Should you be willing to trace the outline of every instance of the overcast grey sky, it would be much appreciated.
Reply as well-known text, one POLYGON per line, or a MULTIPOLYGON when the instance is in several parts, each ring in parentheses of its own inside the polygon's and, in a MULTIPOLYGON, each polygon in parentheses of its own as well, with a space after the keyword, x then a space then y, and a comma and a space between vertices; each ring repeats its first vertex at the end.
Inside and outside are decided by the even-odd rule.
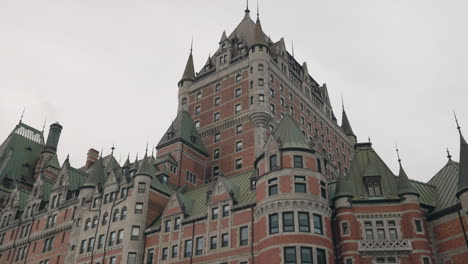
MULTIPOLYGON (((177 84, 182 74, 188 55, 191 37, 194 36, 194 58, 197 71, 205 62, 209 53, 215 52, 223 29, 229 34, 242 19, 246 1, 182 1, 106 0, 14 1, 0 0, 0 141, 4 140, 18 122, 22 108, 26 106, 24 122, 40 129, 46 116, 49 122, 59 121, 64 127, 59 147, 60 162, 70 153, 72 166, 83 166, 88 148, 104 149, 104 154, 109 154, 112 144, 116 145, 115 156, 123 162, 129 151, 134 159, 136 152, 143 153, 147 142, 155 146, 177 113, 177 84)), ((306 60, 311 75, 320 83, 327 83, 335 113, 341 119, 340 95, 343 95, 351 124, 360 141, 366 141, 370 135, 375 149, 394 172, 398 172, 395 150, 395 141, 399 146, 408 177, 423 181, 429 180, 446 162, 445 148, 449 147, 456 161, 459 155, 459 140, 451 111, 457 111, 463 132, 468 136, 468 1, 374 1, 288 1, 260 1, 260 16, 264 30, 275 42, 284 36, 289 51, 294 40, 295 58, 301 63, 306 60)), ((253 17, 256 4, 251 2, 253 17)))

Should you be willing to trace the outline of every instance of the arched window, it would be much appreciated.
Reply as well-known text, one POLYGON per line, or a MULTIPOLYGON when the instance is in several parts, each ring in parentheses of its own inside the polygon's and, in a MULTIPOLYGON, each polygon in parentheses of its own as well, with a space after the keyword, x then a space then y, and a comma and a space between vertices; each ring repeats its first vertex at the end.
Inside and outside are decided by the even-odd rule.
POLYGON ((112 221, 115 222, 119 220, 119 210, 117 209, 115 209, 113 214, 113 218, 112 221))
POLYGON ((93 219, 92 226, 92 228, 95 228, 98 224, 98 218, 96 215, 93 219))
POLYGON ((85 228, 84 229, 85 231, 89 229, 90 229, 91 225, 91 220, 92 219, 88 218, 85 223, 85 228))
POLYGON ((102 225, 106 225, 108 223, 109 217, 107 212, 106 212, 103 217, 102 224, 102 225))
POLYGON ((126 218, 127 212, 127 208, 125 207, 123 207, 121 213, 121 220, 127 219, 126 218))

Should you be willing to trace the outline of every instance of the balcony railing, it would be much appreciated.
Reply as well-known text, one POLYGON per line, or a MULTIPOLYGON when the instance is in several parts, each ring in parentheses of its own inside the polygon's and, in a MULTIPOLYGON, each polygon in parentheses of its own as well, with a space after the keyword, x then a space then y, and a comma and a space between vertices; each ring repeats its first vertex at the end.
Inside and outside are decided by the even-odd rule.
POLYGON ((407 253, 412 250, 412 245, 410 240, 402 239, 397 240, 363 240, 359 241, 358 251, 363 253, 380 252, 396 252, 407 253))

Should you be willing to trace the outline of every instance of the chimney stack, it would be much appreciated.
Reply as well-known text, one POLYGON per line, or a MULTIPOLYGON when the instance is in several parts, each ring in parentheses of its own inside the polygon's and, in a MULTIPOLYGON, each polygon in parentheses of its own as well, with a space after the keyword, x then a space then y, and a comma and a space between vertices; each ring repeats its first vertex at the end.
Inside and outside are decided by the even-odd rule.
POLYGON ((44 150, 45 151, 52 153, 56 153, 60 137, 63 127, 57 122, 50 125, 49 133, 48 136, 44 150))
POLYGON ((92 148, 88 150, 86 163, 85 167, 88 168, 89 168, 97 161, 99 156, 99 152, 96 150, 92 148))

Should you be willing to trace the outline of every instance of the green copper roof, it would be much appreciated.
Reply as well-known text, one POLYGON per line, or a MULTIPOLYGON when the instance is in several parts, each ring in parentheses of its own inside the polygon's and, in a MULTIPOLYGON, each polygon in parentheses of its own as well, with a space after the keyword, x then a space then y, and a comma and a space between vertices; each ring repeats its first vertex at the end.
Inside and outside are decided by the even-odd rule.
POLYGON ((97 186, 100 187, 105 181, 106 177, 105 168, 104 166, 102 157, 95 162, 96 163, 92 166, 92 170, 91 173, 83 187, 93 187, 97 186))
POLYGON ((176 118, 172 123, 170 127, 157 145, 157 149, 159 149, 175 142, 180 141, 191 146, 203 154, 207 156, 207 152, 192 119, 187 111, 183 110, 179 112, 176 118))
POLYGON ((459 163, 456 162, 449 159, 445 166, 438 172, 434 175, 428 183, 436 187, 437 191, 434 199, 436 202, 436 207, 433 212, 437 212, 457 204, 459 201, 455 195, 458 189, 459 163))
POLYGON ((353 183, 354 182, 350 180, 348 176, 343 175, 341 171, 340 170, 340 174, 336 183, 336 185, 334 193, 334 199, 336 199, 342 197, 353 197, 353 193, 355 192, 355 188, 353 183))
POLYGON ((22 189, 20 189, 19 192, 19 198, 18 204, 19 206, 18 211, 24 211, 25 206, 26 208, 26 203, 30 195, 30 192, 26 190, 22 189))
POLYGON ((398 193, 397 180, 395 176, 374 150, 371 143, 360 143, 356 145, 356 151, 352 163, 349 178, 355 184, 354 196, 353 200, 359 201, 368 200, 390 199, 394 199, 398 198, 397 193, 398 193), (365 178, 370 176, 376 176, 380 178, 381 191, 382 195, 377 197, 373 196, 370 197, 364 183, 365 178))
POLYGON ((42 184, 43 192, 43 196, 42 200, 47 202, 50 199, 50 195, 52 191, 54 184, 54 182, 43 179, 43 186, 42 184))
POLYGON ((156 170, 154 166, 155 165, 150 164, 150 161, 147 155, 146 153, 141 164, 136 174, 137 175, 146 175, 152 177, 156 174, 156 170))
POLYGON ((0 185, 4 187, 10 188, 11 191, 14 188, 16 180, 21 180, 33 185, 33 182, 34 169, 41 153, 44 148, 44 142, 43 133, 25 124, 20 122, 9 135, 5 141, 0 146, 0 185), (4 186, 5 180, 7 177, 13 184, 10 186, 4 186))
POLYGON ((413 194, 420 195, 416 191, 409 179, 400 162, 400 169, 398 179, 398 186, 397 184, 398 190, 398 195, 413 194))
POLYGON ((49 166, 52 167, 56 169, 60 169, 60 166, 57 155, 55 153, 50 160, 45 164, 44 168, 49 167, 49 166))
POLYGON ((436 187, 430 184, 421 182, 414 180, 410 180, 410 182, 415 191, 419 194, 419 197, 420 203, 431 207, 436 207, 436 195, 437 191, 436 187))
POLYGON ((351 127, 349 120, 345 111, 344 107, 343 106, 342 117, 342 123, 341 127, 347 136, 354 136, 355 138, 355 135, 351 127))
POLYGON ((195 75, 194 64, 193 60, 192 51, 191 51, 188 59, 186 65, 183 75, 180 81, 180 82, 185 81, 187 80, 192 81, 195 79, 195 75))
POLYGON ((458 185, 457 196, 458 196, 463 192, 468 190, 468 146, 462 134, 460 129, 459 128, 460 138, 460 157, 459 170, 458 185))
POLYGON ((87 181, 88 175, 84 172, 78 169, 71 167, 68 170, 69 184, 70 186, 69 187, 71 191, 78 191, 81 186, 83 186, 86 181, 87 181))
POLYGON ((306 139, 293 117, 287 114, 281 120, 275 133, 275 138, 280 144, 282 148, 300 148, 304 149, 311 150, 310 146, 307 144, 306 139))

